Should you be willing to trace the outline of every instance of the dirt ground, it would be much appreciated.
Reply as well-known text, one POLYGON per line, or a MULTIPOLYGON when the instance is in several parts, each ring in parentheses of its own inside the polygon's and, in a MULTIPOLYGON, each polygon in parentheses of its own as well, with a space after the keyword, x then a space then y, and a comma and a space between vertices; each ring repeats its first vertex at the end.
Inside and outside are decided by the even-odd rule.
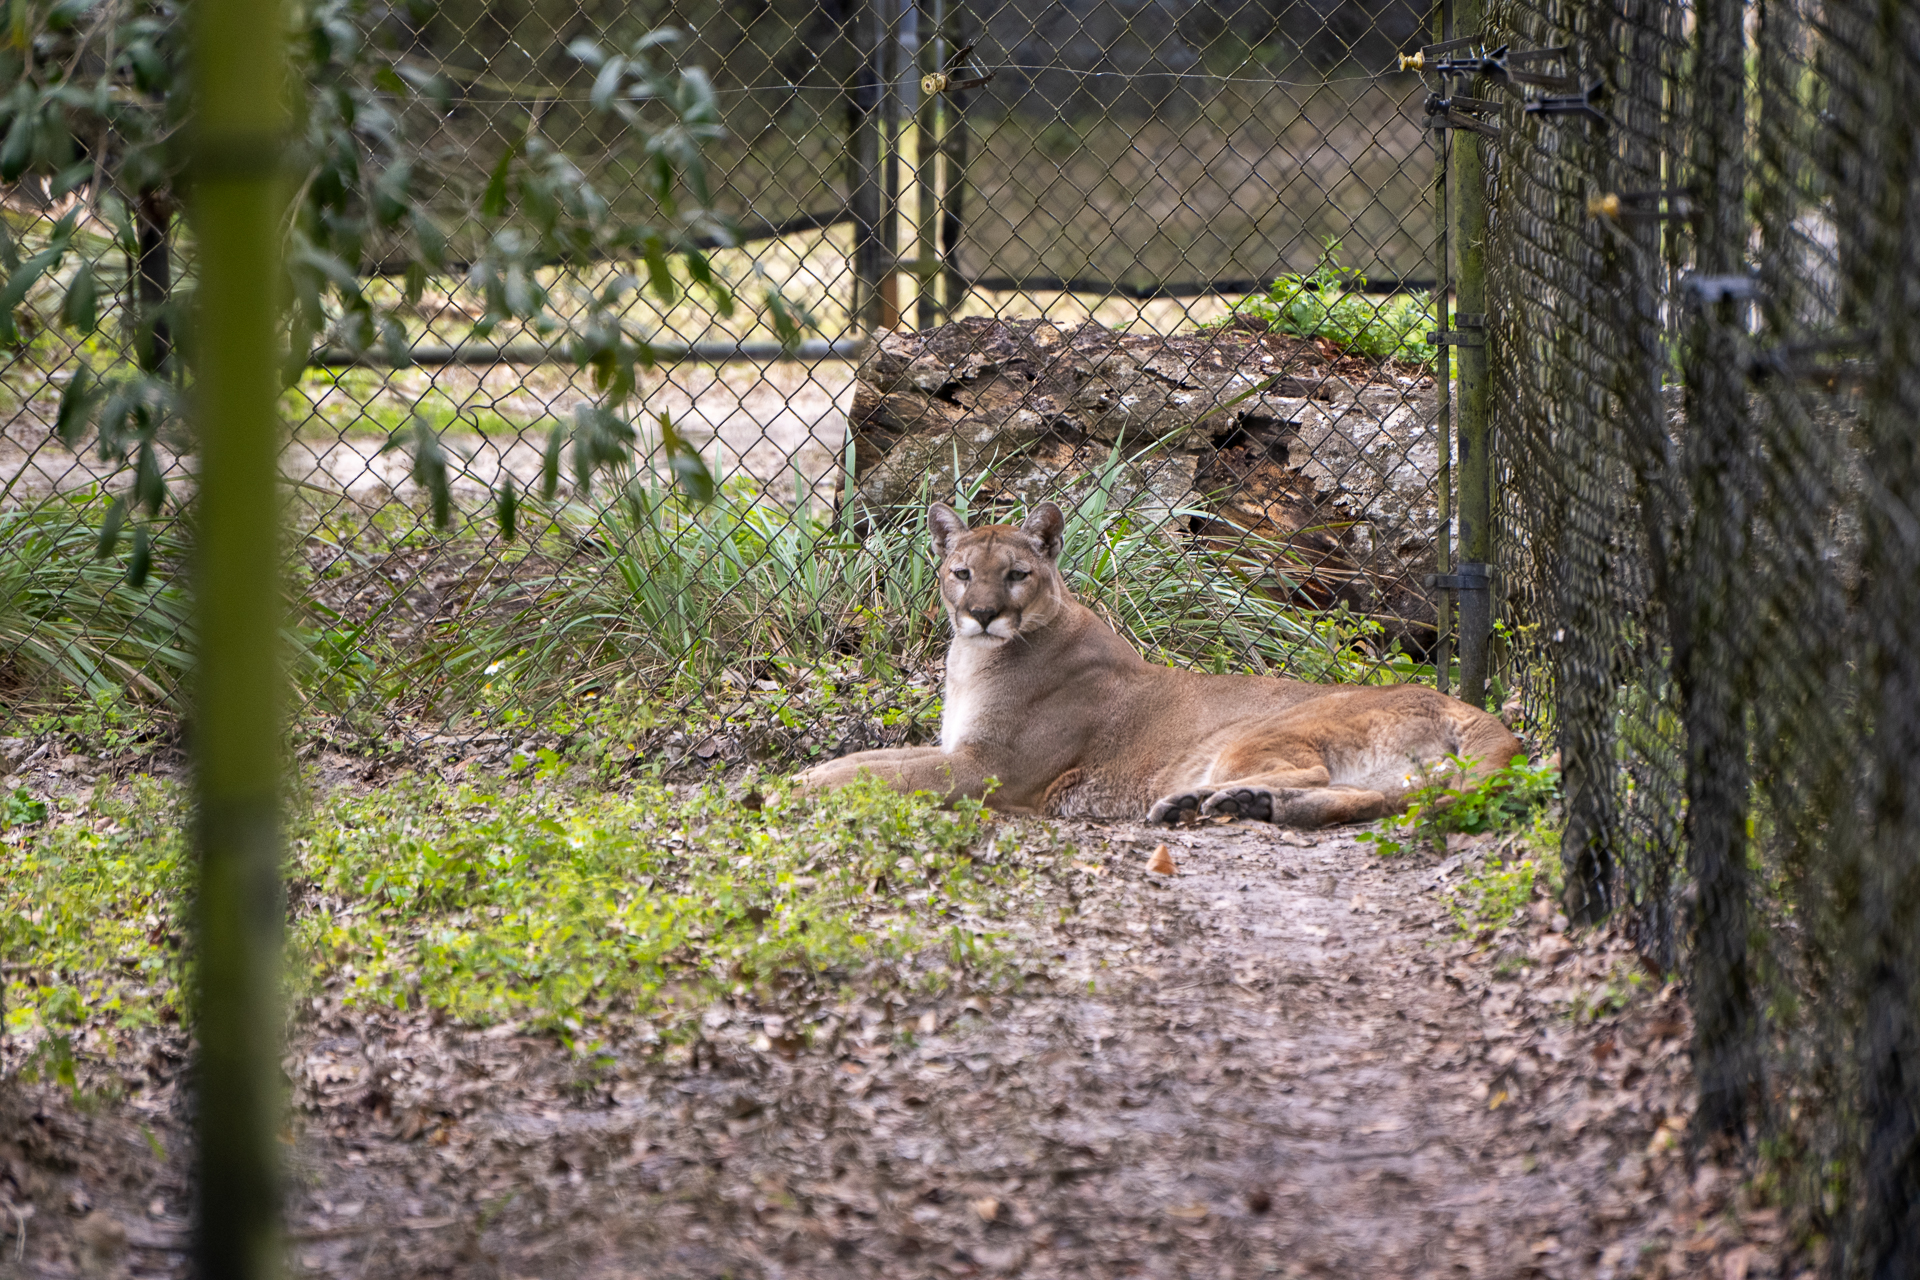
MULTIPOLYGON (((614 1043, 597 1065, 510 1026, 477 1032, 323 1005, 302 1012, 286 1058, 294 1098, 289 1209, 295 1275, 321 1277, 799 1277, 1712 1276, 1719 1280, 1785 1275, 1775 1210, 1755 1206, 1739 1175, 1689 1150, 1686 1002, 1678 986, 1625 980, 1639 963, 1624 939, 1564 935, 1542 900, 1526 926, 1463 940, 1444 906, 1474 848, 1383 861, 1344 831, 1301 834, 1240 822, 1185 830, 1036 823, 1019 828, 1028 849, 1076 846, 1039 919, 1009 922, 1023 974, 916 1000, 861 1000, 782 1011, 715 1005, 693 1046, 614 1043), (1144 869, 1161 841, 1177 865, 1172 877, 1144 869)), ((0 1097, 0 1276, 169 1276, 185 1274, 185 1044, 176 1033, 153 1035, 122 1069, 122 1098, 82 1106, 47 1085, 0 1097)))

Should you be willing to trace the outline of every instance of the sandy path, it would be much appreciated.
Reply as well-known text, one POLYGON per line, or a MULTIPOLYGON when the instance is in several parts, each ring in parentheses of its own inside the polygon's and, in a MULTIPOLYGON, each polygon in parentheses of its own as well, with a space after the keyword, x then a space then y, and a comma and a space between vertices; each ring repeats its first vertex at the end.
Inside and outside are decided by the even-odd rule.
MULTIPOLYGON (((501 366, 490 369, 406 370, 372 393, 310 381, 300 389, 309 416, 287 444, 281 467, 288 479, 378 502, 391 494, 418 501, 407 450, 382 451, 390 425, 403 420, 408 406, 433 391, 433 405, 472 417, 483 414, 518 427, 484 432, 454 426, 442 434, 454 491, 463 501, 480 501, 508 475, 526 489, 539 483, 549 432, 591 396, 585 379, 562 370, 501 366)), ((854 381, 851 362, 825 359, 814 363, 683 365, 652 375, 635 408, 640 454, 652 458, 659 444, 653 416, 666 412, 685 439, 699 447, 722 478, 750 477, 788 498, 797 472, 820 503, 831 503, 837 483, 854 381)), ((60 388, 50 385, 0 419, 0 485, 10 505, 99 483, 125 484, 127 476, 114 464, 100 459, 88 443, 70 452, 52 437, 60 388)), ((161 467, 173 485, 190 485, 191 458, 162 449, 161 467)), ((562 467, 562 489, 570 489, 570 469, 562 467)))
MULTIPOLYGON (((1776 1275, 1777 1221, 1735 1192, 1722 1170, 1684 1158, 1686 1020, 1679 988, 1651 985, 1623 1009, 1576 1021, 1568 1013, 1636 965, 1624 942, 1598 935, 1572 944, 1543 922, 1462 942, 1446 920, 1441 894, 1475 852, 1382 861, 1342 832, 1311 836, 1238 823, 1169 834, 1140 827, 1023 826, 1029 850, 1077 845, 1021 939, 1022 988, 864 999, 788 1013, 716 1005, 697 1047, 649 1064, 637 1045, 614 1049, 617 1067, 589 1073, 546 1038, 435 1027, 427 1017, 326 1018, 289 1047, 300 1121, 292 1212, 298 1274, 649 1277, 1295 1277, 1776 1275), (1179 866, 1172 879, 1145 874, 1146 851, 1166 839, 1179 866)), ((157 1166, 127 1119, 77 1116, 41 1099, 65 1151, 115 1147, 132 1203, 150 1205, 129 1236, 134 1275, 183 1273, 179 1157, 157 1166)), ((178 1153, 172 1082, 148 1098, 143 1119, 178 1153)))
MULTIPOLYGON (((1542 927, 1480 949, 1455 940, 1438 895, 1461 859, 1381 861, 1344 834, 1311 837, 1240 824, 1172 835, 1177 877, 1146 876, 1145 854, 1165 833, 1129 826, 1050 829, 1080 845, 1079 868, 1059 885, 1063 918, 1028 939, 1049 975, 1018 994, 848 1006, 816 1016, 815 1048, 786 1060, 768 1042, 780 1027, 759 1013, 715 1011, 693 1062, 624 1076, 580 1106, 543 1042, 472 1038, 449 1055, 423 1055, 392 1113, 429 1105, 409 1144, 393 1141, 390 1127, 327 1108, 302 1161, 319 1185, 303 1207, 311 1232, 339 1225, 340 1202, 373 1204, 388 1226, 313 1240, 303 1259, 318 1274, 448 1266, 455 1274, 541 1274, 539 1260, 567 1256, 579 1274, 615 1276, 1394 1276, 1619 1275, 1682 1216, 1714 1206, 1655 1203, 1671 1159, 1645 1155, 1683 1091, 1676 995, 1576 1028, 1563 1006, 1584 980, 1629 962, 1604 939, 1577 951, 1542 927), (1489 975, 1499 950, 1541 958, 1509 982, 1489 975)), ((351 1062, 374 1046, 349 1037, 312 1061, 351 1062)), ((418 1030, 394 1024, 384 1051, 405 1058, 418 1030)))

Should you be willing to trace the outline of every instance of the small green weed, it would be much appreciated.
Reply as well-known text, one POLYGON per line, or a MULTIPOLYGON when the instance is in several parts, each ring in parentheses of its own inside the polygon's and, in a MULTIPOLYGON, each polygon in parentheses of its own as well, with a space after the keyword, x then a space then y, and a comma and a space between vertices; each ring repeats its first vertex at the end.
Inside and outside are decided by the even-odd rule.
POLYGON ((1251 295, 1237 304, 1221 325, 1245 319, 1262 322, 1273 331, 1310 339, 1325 339, 1351 353, 1372 358, 1427 362, 1437 353, 1424 334, 1433 321, 1431 296, 1425 292, 1377 297, 1365 293, 1367 281, 1357 268, 1339 266, 1340 241, 1328 238, 1321 261, 1308 274, 1287 273, 1275 279, 1264 294, 1251 295))
POLYGON ((43 822, 48 818, 49 809, 46 801, 34 798, 23 786, 4 796, 4 801, 0 803, 0 834, 18 827, 28 826, 43 822))
POLYGON ((1405 811, 1382 821, 1376 830, 1362 833, 1356 839, 1372 844, 1380 856, 1394 856, 1420 845, 1443 845, 1447 833, 1480 834, 1511 830, 1524 825, 1536 825, 1559 795, 1559 770, 1550 764, 1533 765, 1520 757, 1468 788, 1452 785, 1472 768, 1474 761, 1452 754, 1429 771, 1434 780, 1412 792, 1405 811))
POLYGON ((1019 887, 1021 877, 992 863, 979 804, 946 810, 875 787, 855 787, 823 797, 760 796, 754 809, 710 787, 683 801, 645 784, 630 797, 568 797, 546 790, 512 793, 476 788, 450 793, 422 783, 332 805, 297 843, 292 868, 308 907, 295 914, 294 944, 308 984, 350 1003, 433 1008, 467 1023, 522 1019, 545 1027, 575 1027, 613 1013, 641 1013, 671 1024, 721 993, 770 985, 789 988, 931 948, 951 962, 990 955, 995 940, 974 924, 977 907, 1019 887))
POLYGON ((1635 961, 1621 960, 1613 964, 1603 980, 1590 987, 1584 986, 1576 990, 1567 1013, 1576 1022, 1591 1022, 1624 1011, 1652 980, 1645 968, 1635 961))
POLYGON ((83 817, 35 830, 11 829, 0 840, 0 959, 6 966, 4 1003, 7 1034, 64 1032, 90 1021, 128 1025, 178 1018, 182 916, 189 875, 174 789, 143 779, 129 801, 98 799, 83 817))
POLYGON ((1509 861, 1497 853, 1490 855, 1482 868, 1459 885, 1447 891, 1448 912, 1463 933, 1474 933, 1508 924, 1531 903, 1542 872, 1540 861, 1533 857, 1517 857, 1509 861))

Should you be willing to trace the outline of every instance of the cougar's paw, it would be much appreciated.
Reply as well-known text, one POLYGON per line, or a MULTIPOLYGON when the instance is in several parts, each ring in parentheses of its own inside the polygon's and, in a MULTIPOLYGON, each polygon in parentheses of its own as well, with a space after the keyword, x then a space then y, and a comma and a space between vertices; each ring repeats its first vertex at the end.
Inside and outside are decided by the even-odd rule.
POLYGON ((1273 821, 1274 801, 1272 792, 1264 788, 1234 788, 1213 793, 1201 806, 1200 813, 1203 817, 1232 817, 1265 822, 1273 821))
POLYGON ((1167 796, 1155 802, 1149 811, 1148 823, 1175 825, 1196 820, 1208 792, 1191 791, 1167 796))

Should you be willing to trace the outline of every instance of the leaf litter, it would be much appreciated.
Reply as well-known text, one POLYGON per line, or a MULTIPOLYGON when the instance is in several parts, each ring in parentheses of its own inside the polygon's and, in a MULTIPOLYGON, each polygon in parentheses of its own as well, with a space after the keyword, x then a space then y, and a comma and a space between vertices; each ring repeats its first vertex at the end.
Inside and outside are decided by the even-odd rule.
MULTIPOLYGON (((1033 891, 1000 904, 1001 952, 928 983, 905 952, 821 983, 685 985, 697 1005, 677 1035, 618 1011, 586 1027, 527 1017, 480 1025, 437 1009, 351 999, 345 983, 305 993, 287 1043, 289 1256, 295 1275, 606 1276, 1799 1276, 1792 1231, 1738 1163, 1717 1161, 1690 1140, 1689 1022, 1682 989, 1646 975, 1627 940, 1606 932, 1566 933, 1543 900, 1511 924, 1462 937, 1450 907, 1462 860, 1418 853, 1382 861, 1343 832, 1297 833, 1244 823, 1187 830, 1001 820, 989 835, 1033 891), (1171 875, 1147 870, 1163 843, 1171 875)), ((11 1038, 0 1097, 0 1275, 171 1276, 186 1274, 188 1046, 177 1024, 158 1019, 77 1031, 67 1078, 11 1038)))

